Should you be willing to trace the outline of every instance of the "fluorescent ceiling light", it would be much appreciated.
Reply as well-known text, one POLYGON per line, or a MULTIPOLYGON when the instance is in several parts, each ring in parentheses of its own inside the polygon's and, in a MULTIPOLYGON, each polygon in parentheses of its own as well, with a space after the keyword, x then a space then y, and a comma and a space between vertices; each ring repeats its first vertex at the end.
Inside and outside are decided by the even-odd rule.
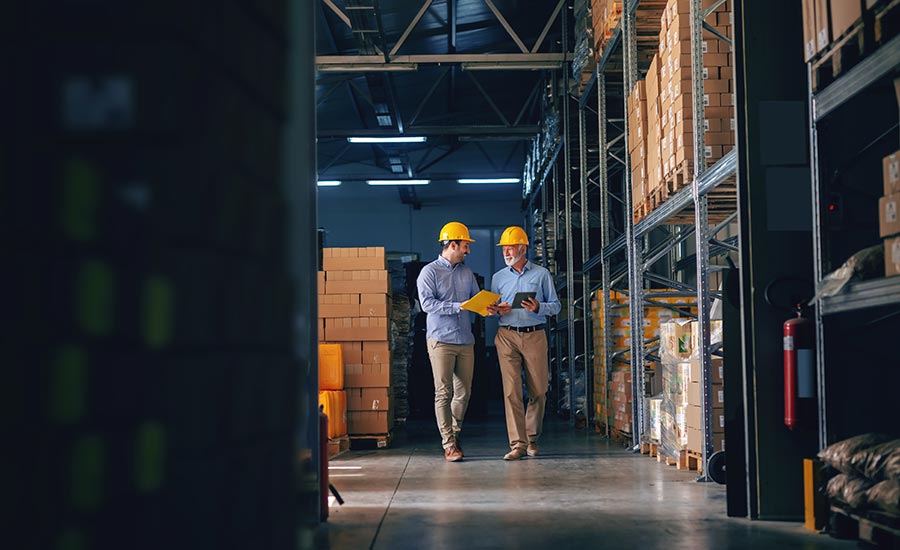
POLYGON ((328 187, 333 186, 340 186, 342 182, 338 180, 324 180, 316 182, 319 187, 320 186, 328 187))
POLYGON ((557 61, 529 61, 531 62, 524 61, 522 62, 464 62, 460 64, 464 71, 481 70, 552 70, 561 68, 562 63, 557 61))
POLYGON ((431 181, 427 179, 416 180, 416 179, 403 180, 399 179, 394 179, 392 180, 367 180, 367 185, 378 186, 391 185, 395 186, 408 185, 428 185, 431 181))
POLYGON ((461 178, 463 179, 458 179, 458 183, 463 184, 515 184, 521 182, 520 178, 489 178, 481 179, 465 178, 461 178))
POLYGON ((422 136, 398 136, 394 137, 348 137, 347 141, 351 143, 417 143, 426 141, 428 137, 422 136))
POLYGON ((391 72, 416 71, 419 66, 415 63, 384 63, 380 64, 370 63, 347 63, 343 64, 317 64, 317 68, 318 72, 332 72, 336 73, 343 72, 391 72))

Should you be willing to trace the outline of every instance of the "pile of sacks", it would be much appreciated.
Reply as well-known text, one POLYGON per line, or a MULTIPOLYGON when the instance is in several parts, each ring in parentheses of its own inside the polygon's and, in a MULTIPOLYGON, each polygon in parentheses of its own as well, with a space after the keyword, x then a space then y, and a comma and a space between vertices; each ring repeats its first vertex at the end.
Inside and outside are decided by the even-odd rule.
POLYGON ((883 434, 870 433, 852 437, 834 444, 822 450, 818 456, 827 466, 826 478, 830 478, 824 490, 830 499, 841 502, 857 510, 874 509, 900 516, 900 440, 883 434))

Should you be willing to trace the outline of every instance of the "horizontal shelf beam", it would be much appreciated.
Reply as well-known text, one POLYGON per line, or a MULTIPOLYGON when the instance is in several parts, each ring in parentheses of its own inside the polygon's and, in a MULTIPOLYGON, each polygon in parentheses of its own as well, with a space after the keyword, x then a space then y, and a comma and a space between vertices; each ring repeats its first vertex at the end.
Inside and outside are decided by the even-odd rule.
POLYGON ((841 105, 869 86, 900 66, 900 36, 897 36, 877 50, 835 81, 813 96, 815 118, 818 122, 841 105))
POLYGON ((820 306, 823 315, 853 311, 887 305, 900 304, 900 277, 889 277, 867 281, 852 283, 840 294, 822 299, 820 306))

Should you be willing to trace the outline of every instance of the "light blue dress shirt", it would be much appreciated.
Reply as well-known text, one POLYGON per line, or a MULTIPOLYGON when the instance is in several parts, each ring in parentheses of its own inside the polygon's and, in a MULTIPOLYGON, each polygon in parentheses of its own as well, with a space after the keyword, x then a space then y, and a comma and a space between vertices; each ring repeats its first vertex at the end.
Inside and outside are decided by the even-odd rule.
POLYGON ((427 329, 427 338, 450 344, 474 344, 474 336, 472 332, 472 312, 460 309, 461 303, 469 299, 480 291, 472 270, 463 263, 453 265, 440 255, 438 258, 424 267, 417 279, 417 289, 422 310, 427 313, 426 325, 427 329))
POLYGON ((561 307, 550 271, 527 260, 521 274, 517 272, 511 267, 507 266, 493 275, 491 288, 492 292, 501 294, 501 301, 514 306, 513 300, 517 292, 536 292, 535 298, 540 304, 537 312, 533 313, 524 308, 514 309, 508 314, 500 316, 499 320, 500 326, 525 327, 539 325, 545 323, 548 316, 559 314, 561 307))

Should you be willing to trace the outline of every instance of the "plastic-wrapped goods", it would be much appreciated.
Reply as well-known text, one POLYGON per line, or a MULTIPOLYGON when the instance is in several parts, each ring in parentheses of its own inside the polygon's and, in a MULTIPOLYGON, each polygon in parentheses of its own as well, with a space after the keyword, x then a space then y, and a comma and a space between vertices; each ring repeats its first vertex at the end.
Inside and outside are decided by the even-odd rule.
POLYGON ((655 442, 659 442, 661 439, 661 428, 662 424, 661 407, 663 399, 660 395, 659 397, 647 398, 649 415, 650 439, 655 442))
POLYGON ((896 515, 900 515, 900 482, 896 479, 889 479, 876 484, 867 491, 866 496, 869 506, 896 515))
POLYGON ((678 318, 664 323, 660 323, 659 327, 660 347, 660 359, 662 363, 672 363, 689 360, 691 355, 691 320, 686 318, 678 318))
POLYGON ((855 473, 875 481, 890 480, 900 481, 900 438, 866 448, 855 453, 850 457, 849 466, 855 473))
POLYGON ((861 477, 845 474, 840 474, 828 481, 826 492, 831 499, 841 501, 856 509, 860 509, 865 507, 867 502, 867 492, 873 485, 872 481, 861 477))
POLYGON ((851 461, 855 454, 894 439, 887 435, 875 433, 868 433, 855 436, 833 444, 820 451, 818 455, 820 459, 830 466, 843 473, 853 473, 851 461))

